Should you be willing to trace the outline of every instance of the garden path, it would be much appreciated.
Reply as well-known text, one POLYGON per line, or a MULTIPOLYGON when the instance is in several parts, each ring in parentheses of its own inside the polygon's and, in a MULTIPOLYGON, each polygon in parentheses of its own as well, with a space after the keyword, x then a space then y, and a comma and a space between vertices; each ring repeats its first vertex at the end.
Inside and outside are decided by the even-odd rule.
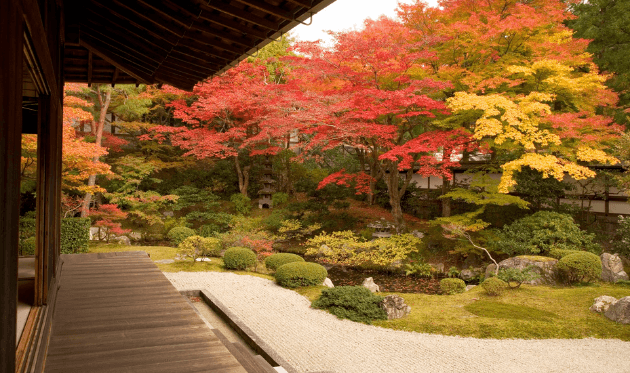
POLYGON ((206 289, 280 355, 298 372, 332 371, 337 373, 452 372, 608 372, 630 372, 630 360, 627 355, 630 350, 630 343, 618 340, 586 339, 568 340, 500 340, 467 338, 398 331, 338 319, 325 311, 311 309, 309 300, 297 293, 283 288, 268 280, 257 277, 215 272, 164 273, 179 290, 206 289))

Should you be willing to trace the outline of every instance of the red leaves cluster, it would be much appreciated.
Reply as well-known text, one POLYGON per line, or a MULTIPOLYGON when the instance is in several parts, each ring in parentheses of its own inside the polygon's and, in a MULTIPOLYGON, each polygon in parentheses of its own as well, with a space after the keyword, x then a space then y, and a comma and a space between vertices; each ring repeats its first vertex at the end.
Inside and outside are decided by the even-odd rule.
POLYGON ((339 171, 331 174, 323 179, 318 185, 317 191, 330 184, 334 184, 347 187, 353 187, 356 191, 357 195, 370 193, 370 183, 376 180, 364 172, 360 172, 355 174, 350 174, 346 173, 345 168, 339 171))
POLYGON ((264 238, 254 239, 246 236, 241 239, 242 245, 252 250, 257 254, 258 260, 261 260, 273 254, 273 249, 272 247, 273 241, 264 238))

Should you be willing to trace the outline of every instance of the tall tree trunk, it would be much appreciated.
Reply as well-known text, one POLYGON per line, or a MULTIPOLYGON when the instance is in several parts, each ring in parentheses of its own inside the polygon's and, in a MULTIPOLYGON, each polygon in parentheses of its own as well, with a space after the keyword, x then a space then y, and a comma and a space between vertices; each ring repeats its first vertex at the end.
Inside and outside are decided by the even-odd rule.
POLYGON ((234 157, 238 180, 240 193, 248 197, 247 191, 249 184, 249 173, 251 166, 241 167, 238 155, 234 157))
POLYGON ((383 177, 387 184, 389 200, 391 207, 391 212, 393 216, 397 232, 402 234, 406 229, 406 224, 404 220, 401 204, 401 200, 404 195, 413 175, 413 170, 411 169, 407 171, 405 179, 401 182, 398 170, 397 164, 389 161, 387 168, 389 172, 384 175, 383 177))
MULTIPOLYGON (((111 100, 111 90, 109 90, 105 93, 105 97, 101 96, 100 86, 96 84, 95 88, 100 106, 99 118, 98 122, 94 122, 92 126, 93 132, 96 136, 95 141, 95 145, 101 146, 102 142, 102 136, 107 113, 111 100)), ((81 213, 81 217, 87 217, 89 213, 89 209, 92 198, 92 194, 88 192, 84 198, 81 213)), ((90 175, 88 179, 88 187, 91 187, 95 186, 96 178, 97 175, 90 175)), ((93 162, 95 163, 99 161, 99 156, 93 157, 93 162)))
MULTIPOLYGON (((442 201, 442 217, 450 217, 451 215, 451 199, 449 198, 444 198, 440 201, 442 201)), ((443 177, 442 191, 442 195, 443 195, 449 192, 450 188, 450 181, 447 179, 443 177)))

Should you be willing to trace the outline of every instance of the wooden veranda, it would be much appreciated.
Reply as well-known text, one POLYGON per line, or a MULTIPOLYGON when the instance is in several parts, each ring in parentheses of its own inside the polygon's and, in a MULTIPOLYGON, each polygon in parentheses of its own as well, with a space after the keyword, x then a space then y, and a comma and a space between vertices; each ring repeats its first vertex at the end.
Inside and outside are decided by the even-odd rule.
MULTIPOLYGON (((99 284, 98 271, 82 273, 69 259, 67 268, 60 263, 61 180, 63 87, 65 82, 121 84, 167 84, 189 90, 199 81, 226 70, 299 24, 304 22, 335 0, 22 0, 1 0, 0 6, 0 170, 0 313, 0 372, 17 372, 70 371, 71 362, 62 358, 63 338, 55 331, 73 330, 73 324, 61 316, 75 314, 74 307, 92 307, 91 322, 96 326, 115 314, 107 311, 108 301, 95 293, 92 298, 82 298, 89 292, 77 284, 64 288, 63 278, 81 278, 86 283, 99 284), (20 211, 21 133, 38 134, 37 159, 36 253, 29 263, 29 278, 18 277, 18 239, 20 211), (24 283, 30 286, 27 300, 30 309, 22 331, 17 325, 18 289, 24 283), (81 303, 93 299, 92 306, 81 303)), ((143 270, 127 264, 116 267, 106 259, 85 266, 104 265, 103 270, 128 271, 128 276, 141 276, 143 270)), ((113 371, 139 371, 124 367, 122 362, 134 360, 121 351, 108 355, 105 360, 121 362, 113 371)), ((142 290, 142 284, 129 283, 128 294, 142 290)), ((99 334, 98 329, 85 328, 85 339, 91 333, 99 334)), ((93 356, 86 352, 86 362, 93 356)), ((162 280, 151 280, 154 285, 162 280)))

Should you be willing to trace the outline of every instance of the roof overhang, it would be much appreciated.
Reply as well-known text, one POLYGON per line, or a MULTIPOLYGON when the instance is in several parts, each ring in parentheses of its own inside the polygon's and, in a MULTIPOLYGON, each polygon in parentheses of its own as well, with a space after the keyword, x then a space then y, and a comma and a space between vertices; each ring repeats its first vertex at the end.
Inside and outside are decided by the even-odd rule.
POLYGON ((64 0, 66 18, 64 64, 65 81, 71 82, 120 84, 127 83, 145 84, 166 83, 185 90, 191 90, 197 82, 223 72, 298 25, 309 21, 310 17, 335 0, 64 0))

